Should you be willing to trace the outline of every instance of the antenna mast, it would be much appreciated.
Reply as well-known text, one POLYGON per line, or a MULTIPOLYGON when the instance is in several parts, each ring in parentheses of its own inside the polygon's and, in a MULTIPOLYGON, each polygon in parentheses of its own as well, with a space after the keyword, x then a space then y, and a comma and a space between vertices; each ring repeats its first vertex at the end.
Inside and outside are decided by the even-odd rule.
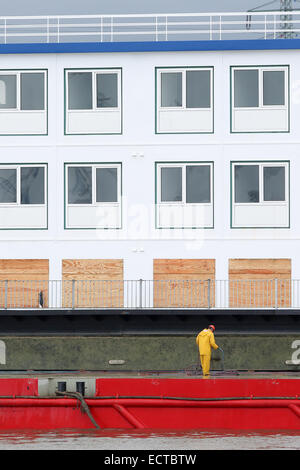
MULTIPOLYGON (((294 1, 299 1, 297 0, 280 0, 279 10, 282 14, 280 16, 280 23, 279 28, 283 31, 277 33, 277 38, 292 38, 298 35, 293 31, 292 16, 289 12, 293 11, 294 9, 292 5, 294 1)), ((250 30, 251 26, 251 12, 256 11, 264 7, 266 7, 276 2, 276 0, 273 0, 256 7, 249 10, 248 11, 249 14, 246 17, 246 29, 250 30)), ((269 11, 279 11, 278 10, 271 10, 269 11)))
POLYGON ((281 25, 280 23, 280 28, 284 30, 282 33, 279 33, 279 37, 282 38, 292 38, 294 34, 293 33, 292 31, 286 31, 288 30, 292 30, 292 15, 287 12, 289 12, 293 10, 292 4, 292 0, 280 0, 280 11, 285 12, 284 14, 280 15, 281 25))

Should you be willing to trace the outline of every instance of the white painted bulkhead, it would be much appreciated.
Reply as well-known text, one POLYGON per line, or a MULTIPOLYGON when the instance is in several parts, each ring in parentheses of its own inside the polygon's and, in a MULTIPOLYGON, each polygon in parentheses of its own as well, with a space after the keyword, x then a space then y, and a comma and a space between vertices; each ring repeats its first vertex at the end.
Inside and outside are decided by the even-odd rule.
POLYGON ((267 51, 160 52, 132 53, 42 54, 13 54, 0 56, 1 69, 38 69, 42 66, 48 70, 48 135, 1 136, 1 163, 48 164, 48 223, 46 229, 34 230, 24 228, 0 230, 1 258, 49 258, 49 279, 62 279, 62 259, 116 258, 124 260, 124 279, 153 279, 153 258, 212 258, 216 260, 216 279, 228 279, 228 259, 233 258, 290 258, 292 262, 292 279, 300 279, 300 261, 298 255, 300 236, 300 218, 299 213, 300 187, 299 183, 300 167, 300 65, 297 50, 267 51), (231 133, 230 66, 281 65, 289 66, 289 132, 231 133), (197 134, 173 133, 155 134, 155 67, 195 67, 212 67, 214 72, 213 105, 213 132, 197 134), (231 163, 233 162, 266 161, 270 162, 283 161, 290 163, 289 186, 289 219, 283 228, 231 228, 231 163), (122 72, 122 134, 100 135, 65 135, 64 90, 64 69, 103 68, 120 68, 122 72), (161 229, 156 227, 155 163, 164 162, 213 162, 213 218, 206 228, 179 228, 161 229), (65 203, 64 174, 65 164, 78 163, 122 163, 121 227, 114 229, 65 228, 65 203))

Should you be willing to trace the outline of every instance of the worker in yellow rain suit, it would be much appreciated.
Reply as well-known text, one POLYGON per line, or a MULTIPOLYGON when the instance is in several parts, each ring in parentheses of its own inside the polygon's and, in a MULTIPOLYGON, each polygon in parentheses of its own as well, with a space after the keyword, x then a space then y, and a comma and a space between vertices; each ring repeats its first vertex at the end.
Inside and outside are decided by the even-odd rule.
POLYGON ((217 349, 220 347, 215 343, 214 334, 215 329, 214 325, 209 325, 209 327, 202 330, 198 335, 196 339, 196 344, 198 345, 202 370, 204 376, 210 375, 211 348, 217 349))

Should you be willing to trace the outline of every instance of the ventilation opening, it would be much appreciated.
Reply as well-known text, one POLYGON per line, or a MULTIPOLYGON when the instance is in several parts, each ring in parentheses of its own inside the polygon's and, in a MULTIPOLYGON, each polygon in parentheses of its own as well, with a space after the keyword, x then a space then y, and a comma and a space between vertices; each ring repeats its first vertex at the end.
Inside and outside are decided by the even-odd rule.
POLYGON ((82 393, 81 394, 83 397, 85 394, 85 382, 76 382, 76 392, 82 393))
POLYGON ((66 383, 65 381, 63 382, 58 382, 57 385, 57 390, 60 392, 65 392, 66 390, 66 383))

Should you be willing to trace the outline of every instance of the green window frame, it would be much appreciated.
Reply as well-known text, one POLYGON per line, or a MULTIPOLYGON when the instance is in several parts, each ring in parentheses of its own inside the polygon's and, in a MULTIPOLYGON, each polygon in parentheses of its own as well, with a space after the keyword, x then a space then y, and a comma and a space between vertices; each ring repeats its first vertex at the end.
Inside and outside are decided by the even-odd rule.
POLYGON ((230 66, 230 133, 236 134, 241 133, 245 134, 250 133, 290 133, 290 66, 286 64, 270 65, 257 65, 253 64, 251 65, 234 65, 230 66), (256 110, 261 111, 273 109, 277 111, 279 110, 286 111, 286 124, 284 129, 277 130, 270 129, 256 130, 248 129, 238 130, 234 128, 234 118, 233 116, 236 111, 243 110, 256 110), (258 97, 257 106, 235 106, 235 82, 234 77, 235 71, 257 71, 258 83, 258 97), (284 72, 284 104, 264 104, 264 72, 284 72))
POLYGON ((209 134, 214 133, 214 66, 162 66, 160 67, 155 67, 155 134, 209 134), (175 130, 169 131, 163 130, 159 130, 159 113, 162 111, 169 111, 167 110, 183 112, 188 111, 209 111, 212 113, 211 124, 211 128, 209 129, 192 131, 186 130, 175 130), (208 101, 210 106, 199 107, 187 106, 188 99, 187 86, 187 74, 190 72, 198 72, 209 72, 209 83, 210 93, 208 101), (181 95, 182 101, 180 105, 167 107, 168 106, 161 106, 161 96, 162 74, 181 74, 181 95))
POLYGON ((122 228, 122 198, 123 200, 122 191, 122 162, 69 162, 64 164, 64 229, 69 230, 93 230, 100 229, 106 230, 106 227, 71 227, 67 226, 67 207, 93 207, 95 208, 100 207, 109 207, 111 205, 115 206, 118 205, 120 212, 120 227, 109 228, 109 230, 118 230, 122 228), (91 198, 90 202, 83 202, 69 203, 68 168, 91 168, 91 198), (113 201, 101 201, 97 200, 97 192, 99 196, 99 190, 97 190, 97 170, 101 169, 117 169, 117 200, 113 201))
POLYGON ((290 161, 286 160, 250 160, 245 161, 239 160, 241 161, 230 161, 230 168, 230 227, 233 229, 283 229, 290 228, 290 161), (265 207, 269 206, 270 208, 275 205, 287 206, 287 210, 288 224, 285 226, 278 226, 274 225, 270 226, 266 225, 246 226, 235 226, 234 221, 234 206, 236 205, 247 207, 265 207), (235 166, 258 166, 258 198, 255 194, 254 200, 245 202, 236 201, 235 196, 236 192, 235 183, 235 166), (285 181, 284 194, 284 200, 281 198, 277 200, 265 198, 265 174, 264 169, 271 169, 274 168, 285 168, 284 181, 285 181))
POLYGON ((214 229, 214 161, 160 161, 155 163, 155 225, 156 229, 175 229, 173 226, 165 227, 160 227, 158 223, 158 218, 157 211, 159 206, 161 205, 177 207, 181 206, 184 207, 199 206, 197 207, 211 206, 212 216, 212 226, 188 226, 175 227, 178 229, 214 229), (194 166, 209 166, 210 170, 210 180, 209 184, 210 200, 203 202, 187 202, 187 188, 186 184, 187 178, 186 168, 194 166), (179 168, 183 169, 181 176, 182 178, 182 200, 178 201, 161 201, 161 168, 179 168))

